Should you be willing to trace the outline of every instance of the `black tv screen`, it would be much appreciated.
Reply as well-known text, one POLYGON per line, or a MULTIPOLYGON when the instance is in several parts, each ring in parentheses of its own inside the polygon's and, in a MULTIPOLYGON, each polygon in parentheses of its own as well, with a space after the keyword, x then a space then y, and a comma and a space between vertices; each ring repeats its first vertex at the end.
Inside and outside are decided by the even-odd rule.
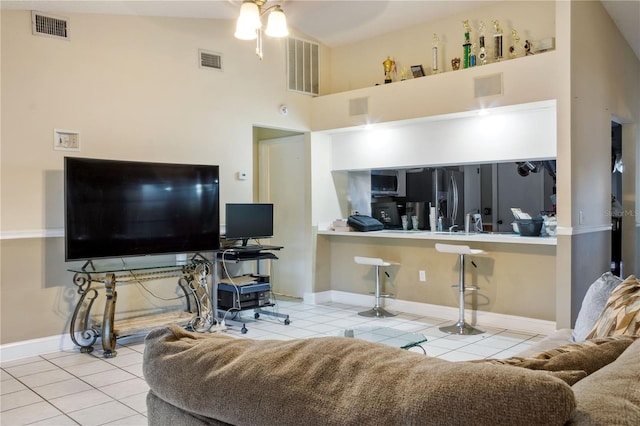
POLYGON ((219 167, 215 165, 199 165, 121 161, 66 157, 64 168, 65 216, 65 257, 67 261, 178 253, 193 253, 217 250, 219 246, 219 167))
POLYGON ((242 240, 245 246, 249 239, 269 238, 273 236, 273 204, 263 203, 228 203, 226 207, 225 239, 230 240, 242 240))

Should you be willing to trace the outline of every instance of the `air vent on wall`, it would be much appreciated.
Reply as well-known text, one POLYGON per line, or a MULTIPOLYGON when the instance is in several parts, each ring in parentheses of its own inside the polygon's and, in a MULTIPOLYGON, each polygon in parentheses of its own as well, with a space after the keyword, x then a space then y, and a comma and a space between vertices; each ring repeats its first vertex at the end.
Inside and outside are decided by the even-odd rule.
POLYGON ((476 98, 488 96, 499 95, 503 95, 503 86, 502 73, 479 77, 474 78, 474 90, 476 98))
POLYGON ((349 100, 349 116, 363 115, 368 114, 368 100, 367 96, 362 98, 355 98, 349 100))
POLYGON ((218 53, 204 50, 200 49, 199 52, 200 63, 200 67, 209 69, 222 70, 222 55, 218 53))
POLYGON ((287 49, 288 89, 294 91, 312 95, 319 95, 319 44, 303 40, 292 38, 287 39, 287 49))
POLYGON ((32 32, 34 35, 38 35, 62 39, 69 39, 69 27, 67 18, 57 16, 40 12, 32 11, 32 32))

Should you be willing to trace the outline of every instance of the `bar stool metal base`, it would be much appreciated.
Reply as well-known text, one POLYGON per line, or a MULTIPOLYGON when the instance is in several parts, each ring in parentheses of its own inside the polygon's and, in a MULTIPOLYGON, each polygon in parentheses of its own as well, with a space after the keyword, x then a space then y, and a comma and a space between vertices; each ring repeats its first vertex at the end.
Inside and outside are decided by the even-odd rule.
POLYGON ((463 321, 463 322, 458 321, 457 323, 453 325, 440 327, 439 330, 446 333, 450 334, 465 335, 472 335, 483 334, 484 331, 476 328, 463 321))
MULTIPOLYGON (((454 253, 459 255, 459 281, 458 285, 459 293, 459 307, 458 305, 459 316, 458 320, 454 325, 440 327, 439 330, 448 334, 465 335, 475 335, 484 333, 485 332, 472 326, 465 322, 464 310, 465 308, 465 254, 479 254, 486 253, 482 250, 475 250, 471 249, 467 246, 441 244, 436 243, 435 247, 438 252, 454 253)), ((469 289, 477 290, 476 286, 468 286, 469 289)))
POLYGON ((380 267, 385 266, 389 266, 396 263, 384 261, 379 258, 372 258, 355 256, 354 259, 356 263, 375 266, 375 300, 374 307, 366 311, 359 312, 358 315, 375 318, 392 317, 398 315, 385 310, 381 305, 381 298, 390 297, 390 295, 382 293, 380 278, 380 267))
POLYGON ((366 311, 360 312, 357 314, 359 315, 367 317, 379 317, 377 318, 386 317, 392 317, 398 315, 390 312, 381 307, 375 307, 366 311))

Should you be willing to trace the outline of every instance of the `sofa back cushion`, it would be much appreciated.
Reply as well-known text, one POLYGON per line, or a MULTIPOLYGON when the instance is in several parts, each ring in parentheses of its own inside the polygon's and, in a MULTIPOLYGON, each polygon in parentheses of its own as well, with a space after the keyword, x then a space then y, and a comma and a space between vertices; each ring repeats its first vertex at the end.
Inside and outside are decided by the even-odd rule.
POLYGON ((350 338, 332 337, 284 341, 235 338, 217 334, 207 335, 188 333, 176 326, 153 331, 147 337, 142 371, 152 392, 164 401, 189 412, 234 425, 319 425, 410 424, 440 425, 449 424, 500 425, 529 424, 560 425, 567 421, 575 406, 572 389, 561 380, 539 371, 486 364, 454 363, 383 345, 350 338))
POLYGON ((568 424, 575 425, 624 425, 633 426, 640 425, 640 339, 638 339, 621 354, 616 361, 602 368, 573 386, 577 404, 577 408, 568 424))
POLYGON ((487 359, 472 361, 476 363, 489 363, 514 366, 536 370, 543 370, 563 374, 554 374, 571 385, 616 360, 636 339, 632 336, 614 336, 589 340, 578 343, 570 343, 526 357, 514 357, 503 359, 487 359), (581 372, 585 373, 581 375, 575 372, 581 372))

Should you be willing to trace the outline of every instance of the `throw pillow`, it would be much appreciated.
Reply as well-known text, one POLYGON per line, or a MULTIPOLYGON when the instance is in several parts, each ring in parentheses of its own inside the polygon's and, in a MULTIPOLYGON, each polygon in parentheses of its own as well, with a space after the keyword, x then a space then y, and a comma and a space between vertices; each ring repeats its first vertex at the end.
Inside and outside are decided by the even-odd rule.
POLYGON ((616 360, 635 340, 634 336, 616 336, 583 341, 582 343, 570 343, 526 358, 516 357, 505 359, 491 359, 479 360, 470 362, 488 362, 493 364, 514 366, 534 370, 541 370, 558 373, 553 375, 562 379, 570 385, 616 360), (581 377, 577 372, 585 372, 581 377))
POLYGON ((614 288, 624 281, 619 277, 614 275, 610 272, 606 272, 590 285, 585 295, 573 329, 569 342, 582 342, 593 328, 604 309, 610 295, 614 288))
POLYGON ((638 335, 640 332, 640 281, 635 276, 631 275, 615 288, 611 294, 608 300, 604 310, 592 330, 587 336, 587 339, 610 336, 623 335, 638 335))

